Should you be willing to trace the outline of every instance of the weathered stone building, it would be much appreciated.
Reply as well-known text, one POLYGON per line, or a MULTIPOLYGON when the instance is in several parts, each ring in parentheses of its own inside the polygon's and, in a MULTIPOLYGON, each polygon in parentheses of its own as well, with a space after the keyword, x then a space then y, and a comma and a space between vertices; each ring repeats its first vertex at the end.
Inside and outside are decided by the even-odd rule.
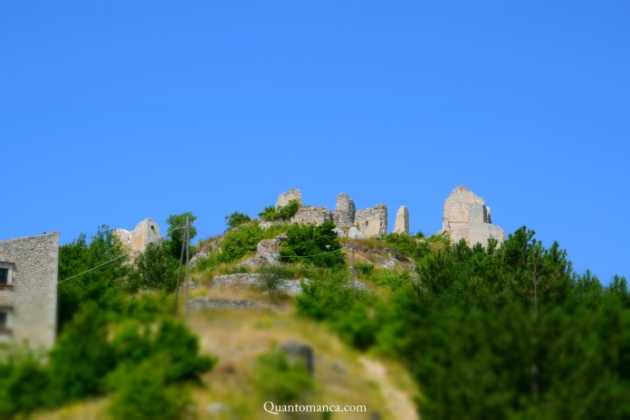
POLYGON ((57 289, 58 279, 59 235, 54 233, 37 236, 0 241, 0 342, 25 343, 35 348, 49 349, 54 345, 57 327, 57 289))
POLYGON ((501 227, 492 224, 491 210, 486 204, 484 200, 465 187, 461 186, 454 189, 445 202, 444 207, 442 232, 448 235, 453 242, 458 242, 463 239, 471 246, 478 244, 487 245, 489 238, 495 239, 500 243, 504 241, 505 234, 501 227))
POLYGON ((115 229, 113 233, 120 240, 123 245, 130 253, 135 254, 142 253, 149 244, 152 243, 159 242, 161 238, 159 226, 156 221, 150 218, 148 218, 139 222, 133 230, 131 231, 124 229, 115 229))

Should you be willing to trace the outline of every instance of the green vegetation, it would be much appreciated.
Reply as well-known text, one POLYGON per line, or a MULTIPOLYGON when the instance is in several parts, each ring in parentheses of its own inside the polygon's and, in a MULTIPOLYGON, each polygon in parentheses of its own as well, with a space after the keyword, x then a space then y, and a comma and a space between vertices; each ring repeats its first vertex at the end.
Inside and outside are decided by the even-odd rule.
MULTIPOLYGON (((274 299, 283 278, 303 278, 303 293, 294 300, 299 316, 321 322, 354 347, 394 359, 405 365, 422 391, 417 406, 422 416, 429 419, 630 418, 630 293, 625 279, 617 276, 606 288, 591 273, 575 274, 566 253, 555 243, 545 248, 529 229, 519 229, 502 244, 469 247, 463 242, 451 245, 444 236, 388 235, 380 239, 343 242, 355 249, 361 261, 348 268, 332 221, 319 226, 278 224, 265 230, 241 213, 233 213, 226 219, 229 228, 214 250, 197 264, 198 270, 211 273, 248 271, 238 261, 252 254, 261 240, 287 234, 280 248, 281 265, 257 268, 263 275, 263 289, 274 299), (393 255, 402 263, 391 269, 383 268, 373 256, 393 255), (354 275, 370 287, 357 287, 354 275)), ((114 418, 180 418, 186 415, 188 381, 194 383, 201 373, 215 366, 215 359, 200 356, 197 338, 173 319, 175 301, 172 294, 181 278, 182 220, 195 218, 189 213, 172 217, 168 240, 151 246, 133 262, 127 259, 119 243, 103 227, 89 243, 83 236, 60 249, 60 336, 45 365, 34 355, 12 356, 0 363, 0 417, 8 417, 85 398, 108 394, 112 396, 109 412, 114 418), (98 270, 86 271, 105 262, 98 270)), ((280 402, 302 401, 314 388, 313 379, 302 365, 290 363, 285 354, 276 350, 261 356, 255 364, 254 385, 265 398, 280 402)), ((288 220, 285 208, 264 210, 264 220, 288 220)))
POLYGON ((287 231, 287 240, 283 242, 280 251, 281 261, 285 262, 311 264, 320 267, 335 268, 342 267, 345 263, 333 221, 328 221, 319 226, 309 225, 290 225, 287 231))
POLYGON ((181 278, 181 265, 178 259, 172 256, 168 244, 163 242, 149 244, 144 253, 138 256, 135 263, 135 268, 129 278, 128 284, 131 290, 145 289, 162 290, 169 292, 173 292, 177 287, 181 278))
POLYGON ((198 341, 184 326, 173 319, 175 301, 172 295, 182 268, 180 262, 169 252, 168 241, 152 245, 132 264, 109 229, 102 227, 88 244, 84 235, 60 249, 60 271, 59 302, 61 330, 57 341, 44 364, 45 358, 27 354, 9 357, 0 362, 0 418, 9 418, 19 413, 25 414, 38 409, 55 407, 74 401, 110 393, 115 394, 110 412, 114 418, 154 418, 159 411, 159 418, 177 418, 183 409, 181 391, 176 391, 174 385, 197 380, 199 374, 212 368, 216 362, 213 358, 200 355, 198 341))
POLYGON ((288 359, 285 353, 277 349, 275 349, 270 352, 261 355, 257 358, 254 379, 257 387, 263 395, 264 400, 268 400, 283 404, 300 401, 306 394, 314 388, 314 380, 308 372, 304 364, 297 361, 293 362, 288 359))
POLYGON ((190 397, 183 388, 168 386, 166 380, 166 375, 159 362, 150 359, 137 366, 127 366, 123 369, 118 370, 109 379, 110 386, 115 392, 112 403, 109 408, 109 414, 116 419, 122 419, 151 420, 155 419, 176 420, 185 417, 186 407, 190 401, 190 397))
POLYGON ((300 205, 298 201, 292 199, 287 205, 277 208, 274 206, 270 206, 266 207, 263 211, 258 214, 260 218, 265 221, 287 221, 295 215, 299 209, 300 205))
POLYGON ((589 273, 578 275, 573 272, 565 252, 555 243, 547 249, 534 239, 534 233, 523 228, 514 233, 500 248, 491 243, 487 249, 477 246, 471 249, 463 243, 444 248, 438 238, 412 244, 407 238, 386 238, 387 243, 394 243, 402 253, 414 259, 417 265, 417 281, 407 274, 361 267, 357 270, 379 287, 372 293, 353 292, 342 286, 345 279, 316 278, 296 301, 301 314, 327 323, 345 339, 361 348, 369 348, 403 361, 423 389, 423 397, 419 402, 420 413, 426 418, 629 418, 630 404, 626 397, 630 388, 630 295, 624 278, 615 278, 610 286, 604 287, 589 273))
POLYGON ((234 262, 248 254, 256 251, 257 244, 264 239, 269 239, 279 235, 287 229, 285 225, 274 226, 267 229, 262 229, 257 221, 241 224, 227 231, 221 240, 219 249, 203 258, 197 265, 197 270, 204 271, 211 270, 219 264, 234 262))
POLYGON ((225 218, 228 229, 232 229, 237 227, 243 224, 251 221, 251 218, 247 215, 243 213, 238 212, 234 212, 225 217, 225 218))
MULTIPOLYGON (((172 256, 183 263, 185 260, 185 255, 182 254, 182 250, 186 241, 186 237, 188 234, 188 245, 190 246, 192 239, 196 237, 197 233, 194 223, 197 219, 191 212, 184 212, 186 213, 172 215, 168 217, 167 222, 169 226, 167 233, 168 237, 164 245, 169 249, 172 256)), ((190 257, 195 253, 191 250, 189 257, 190 257)))

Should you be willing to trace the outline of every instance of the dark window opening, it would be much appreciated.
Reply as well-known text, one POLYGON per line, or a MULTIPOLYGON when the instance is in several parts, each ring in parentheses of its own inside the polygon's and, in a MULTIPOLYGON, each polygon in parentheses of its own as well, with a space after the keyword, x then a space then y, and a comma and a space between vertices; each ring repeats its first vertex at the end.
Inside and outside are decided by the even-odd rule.
POLYGON ((8 330, 8 315, 7 311, 0 310, 0 331, 7 330, 8 330))
POLYGON ((8 268, 0 267, 0 286, 7 286, 9 281, 9 270, 8 268))

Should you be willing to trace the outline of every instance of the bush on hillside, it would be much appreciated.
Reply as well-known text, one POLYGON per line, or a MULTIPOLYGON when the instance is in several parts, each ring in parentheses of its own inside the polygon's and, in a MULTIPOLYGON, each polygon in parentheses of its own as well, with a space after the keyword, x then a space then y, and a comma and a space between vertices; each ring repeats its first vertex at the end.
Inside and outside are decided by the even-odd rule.
POLYGON ((188 233, 188 245, 191 249, 189 253, 189 257, 194 256, 194 250, 191 244, 192 240, 197 234, 197 230, 194 225, 194 223, 198 218, 191 212, 186 212, 184 213, 170 215, 167 220, 168 225, 167 238, 165 241, 165 245, 170 251, 171 255, 183 264, 185 261, 185 255, 182 254, 182 250, 186 241, 186 236, 188 233))
POLYGON ((259 213, 259 217, 263 220, 268 221, 287 221, 293 217, 298 211, 300 206, 299 202, 295 200, 291 200, 287 205, 277 208, 273 206, 266 207, 263 211, 259 213))
POLYGON ((258 389, 262 394, 263 399, 277 403, 285 404, 298 401, 314 388, 315 384, 305 365, 297 361, 293 362, 288 359, 285 353, 277 349, 275 349, 270 352, 260 355, 256 362, 254 377, 254 382, 258 389))
POLYGON ((129 277, 129 285, 131 290, 146 289, 152 289, 163 290, 167 292, 172 292, 176 290, 182 276, 182 266, 179 260, 172 256, 172 254, 167 243, 152 243, 147 246, 144 252, 136 258, 134 270, 129 277))
POLYGON ((176 420, 184 417, 187 405, 191 402, 190 396, 184 388, 167 385, 167 376, 163 368, 165 361, 158 358, 144 361, 138 365, 125 365, 108 378, 109 387, 115 391, 108 409, 110 416, 115 419, 151 420, 155 419, 176 420))
POLYGON ((335 230, 335 224, 331 221, 327 221, 322 224, 317 226, 313 225, 290 225, 287 231, 287 239, 281 243, 280 256, 281 261, 291 263, 296 263, 311 264, 319 267, 336 268, 344 266, 345 262, 338 236, 335 230))
POLYGON ((74 316, 86 302, 96 302, 102 312, 115 309, 120 301, 124 283, 131 272, 131 267, 127 262, 127 254, 118 240, 106 226, 101 226, 96 234, 88 244, 84 234, 74 241, 60 247, 59 264, 59 328, 62 329, 74 316), (102 265, 98 270, 86 271, 102 265), (79 277, 74 277, 82 273, 79 277))
POLYGON ((29 353, 21 357, 13 358, 0 362, 0 418, 11 418, 19 412, 27 414, 48 404, 47 394, 42 391, 48 388, 49 377, 44 367, 39 360, 29 353))
POLYGON ((251 218, 247 215, 243 213, 238 212, 234 212, 225 217, 226 224, 228 227, 228 229, 232 229, 237 227, 243 224, 251 221, 251 218))

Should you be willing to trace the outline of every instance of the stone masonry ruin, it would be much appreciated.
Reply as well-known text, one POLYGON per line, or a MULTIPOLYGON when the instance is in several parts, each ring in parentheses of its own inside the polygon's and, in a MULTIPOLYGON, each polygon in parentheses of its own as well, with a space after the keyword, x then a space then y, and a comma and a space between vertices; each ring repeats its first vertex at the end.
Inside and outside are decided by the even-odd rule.
POLYGON ((148 218, 139 222, 132 231, 120 228, 114 230, 114 234, 121 242, 124 247, 132 254, 138 254, 143 252, 150 243, 160 242, 161 238, 159 226, 156 221, 150 218, 148 218))
MULTIPOLYGON (((290 222, 293 223, 318 225, 330 220, 334 221, 338 235, 352 239, 361 239, 379 237, 388 233, 388 209, 383 203, 370 208, 358 209, 350 196, 345 193, 338 194, 334 211, 321 207, 302 205, 302 194, 299 189, 293 188, 284 193, 280 194, 276 203, 276 207, 282 207, 294 200, 299 202, 301 206, 290 222)), ((501 227, 492 223, 491 211, 484 200, 465 187, 461 186, 454 189, 445 202, 443 212, 441 233, 448 235, 452 242, 457 242, 463 239, 471 246, 478 244, 486 245, 491 238, 501 243, 505 240, 505 233, 501 227)), ((409 209, 405 206, 401 206, 397 211, 393 233, 409 234, 409 209)))
POLYGON ((394 233, 401 234, 409 234, 409 212, 407 206, 401 206, 397 212, 394 229, 394 233))
MULTIPOLYGON (((289 222, 294 223, 319 225, 330 219, 335 222, 339 236, 357 239, 378 237, 387 234, 388 218, 387 207, 382 204, 369 208, 357 210, 354 202, 348 194, 342 193, 337 195, 335 212, 323 207, 301 205, 298 211, 289 222)), ((302 204, 302 195, 299 189, 294 188, 280 195, 276 203, 276 207, 282 207, 295 200, 302 204)))
POLYGON ((54 345, 57 328, 57 286, 58 282, 59 234, 53 233, 36 236, 0 241, 0 343, 26 344, 34 348, 49 349, 54 345))
POLYGON ((486 245, 489 239, 494 239, 501 243, 504 241, 505 235, 503 229, 497 225, 492 224, 491 211, 483 199, 475 194, 467 188, 463 186, 459 186, 453 190, 447 199, 444 204, 442 233, 447 234, 452 242, 458 242, 463 239, 471 246, 478 244, 486 245))

